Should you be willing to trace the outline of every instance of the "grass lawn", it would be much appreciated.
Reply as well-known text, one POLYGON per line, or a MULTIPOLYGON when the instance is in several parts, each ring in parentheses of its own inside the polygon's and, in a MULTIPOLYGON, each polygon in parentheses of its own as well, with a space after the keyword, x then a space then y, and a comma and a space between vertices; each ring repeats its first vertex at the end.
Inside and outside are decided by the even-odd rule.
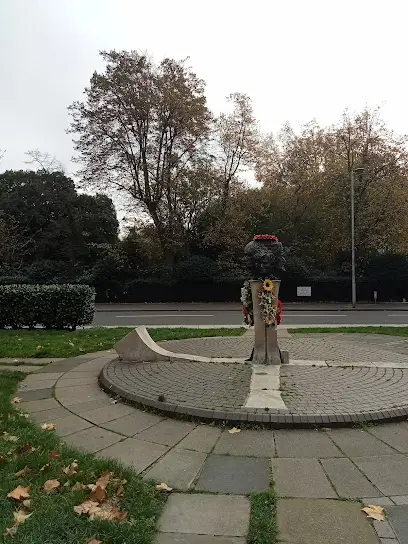
MULTIPOLYGON (((0 330, 0 357, 23 358, 55 357, 60 358, 72 357, 83 354, 110 349, 118 341, 132 330, 128 327, 116 327, 114 328, 96 328, 73 331, 25 330, 0 330)), ((244 328, 227 329, 223 328, 217 329, 153 328, 148 330, 155 341, 215 336, 238 336, 243 334, 244 328)))
POLYGON ((352 333, 369 334, 379 334, 397 336, 408 337, 408 327, 398 327, 376 326, 362 326, 360 327, 340 327, 332 328, 324 327, 302 328, 294 328, 289 329, 289 333, 311 333, 309 334, 318 333, 347 333, 354 334, 352 333))
POLYGON ((4 536, 3 542, 17 544, 86 544, 93 538, 106 544, 151 544, 155 536, 155 526, 167 497, 156 490, 155 485, 140 478, 137 474, 115 462, 96 459, 91 454, 84 454, 62 444, 54 432, 41 429, 22 416, 10 402, 18 383, 24 377, 18 372, 2 372, 0 376, 0 473, 0 536, 14 526, 13 514, 21 510, 24 514, 32 514, 23 523, 16 525, 16 536, 4 536), (93 484, 106 471, 113 473, 106 488, 106 495, 119 510, 127 514, 126 521, 109 521, 105 519, 90 520, 87 515, 79 515, 74 512, 74 506, 80 505, 90 495, 90 490, 73 490, 74 483, 93 484), (15 500, 6 496, 18 487, 28 488, 30 504, 23 505, 21 500, 15 500), (46 493, 42 488, 47 480, 56 480, 61 484, 51 493, 46 493), (76 474, 68 475, 63 472, 65 467, 70 467, 75 459, 78 465, 76 474), (27 475, 18 476, 14 474, 26 467, 27 475), (123 495, 118 487, 123 479, 123 495))
POLYGON ((273 490, 251 494, 251 511, 249 531, 247 539, 247 544, 275 544, 277 541, 276 505, 276 498, 273 490))

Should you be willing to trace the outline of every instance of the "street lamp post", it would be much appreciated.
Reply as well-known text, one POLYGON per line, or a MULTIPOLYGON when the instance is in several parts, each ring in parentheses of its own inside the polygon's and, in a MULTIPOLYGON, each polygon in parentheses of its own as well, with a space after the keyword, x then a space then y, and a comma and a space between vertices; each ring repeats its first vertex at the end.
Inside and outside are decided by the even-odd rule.
POLYGON ((351 263, 352 297, 352 307, 355 308, 356 304, 356 273, 355 250, 355 202, 354 189, 355 173, 359 173, 361 175, 364 169, 362 168, 351 169, 350 175, 351 203, 351 263))

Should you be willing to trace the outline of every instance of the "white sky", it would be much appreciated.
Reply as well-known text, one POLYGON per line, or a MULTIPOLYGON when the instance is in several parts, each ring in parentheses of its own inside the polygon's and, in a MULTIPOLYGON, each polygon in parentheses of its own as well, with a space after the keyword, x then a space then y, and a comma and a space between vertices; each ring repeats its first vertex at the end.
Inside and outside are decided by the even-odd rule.
POLYGON ((323 123, 335 122, 347 106, 354 110, 366 106, 382 105, 383 116, 397 132, 408 133, 406 56, 408 43, 407 21, 408 3, 403 0, 210 0, 203 1, 182 0, 0 0, 0 149, 7 150, 0 169, 26 168, 24 151, 37 148, 55 155, 72 174, 76 166, 69 162, 73 152, 70 136, 65 134, 69 119, 66 108, 73 100, 79 99, 94 70, 102 67, 98 54, 101 49, 145 49, 159 61, 165 55, 178 59, 190 57, 190 64, 207 83, 207 95, 210 108, 217 113, 225 107, 225 95, 236 91, 248 93, 252 98, 256 115, 264 131, 277 131, 286 120, 295 126, 314 118, 323 123))

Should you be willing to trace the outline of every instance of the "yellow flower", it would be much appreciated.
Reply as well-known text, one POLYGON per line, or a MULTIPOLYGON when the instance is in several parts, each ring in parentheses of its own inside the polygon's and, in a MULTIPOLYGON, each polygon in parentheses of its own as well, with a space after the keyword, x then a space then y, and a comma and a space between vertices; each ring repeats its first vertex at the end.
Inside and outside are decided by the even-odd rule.
POLYGON ((273 288, 273 283, 270 279, 266 279, 263 284, 263 289, 268 292, 272 292, 273 288))

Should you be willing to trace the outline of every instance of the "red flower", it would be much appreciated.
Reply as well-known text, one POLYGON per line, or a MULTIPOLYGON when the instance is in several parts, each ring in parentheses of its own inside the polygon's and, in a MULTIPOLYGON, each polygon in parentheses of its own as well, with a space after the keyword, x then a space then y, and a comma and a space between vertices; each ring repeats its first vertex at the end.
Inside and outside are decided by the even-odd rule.
POLYGON ((255 235, 253 238, 253 240, 272 240, 277 242, 279 241, 277 237, 273 235, 266 234, 263 234, 259 235, 255 235))
POLYGON ((277 315, 276 317, 277 325, 281 324, 282 318, 282 303, 279 299, 278 301, 277 308, 277 315))

